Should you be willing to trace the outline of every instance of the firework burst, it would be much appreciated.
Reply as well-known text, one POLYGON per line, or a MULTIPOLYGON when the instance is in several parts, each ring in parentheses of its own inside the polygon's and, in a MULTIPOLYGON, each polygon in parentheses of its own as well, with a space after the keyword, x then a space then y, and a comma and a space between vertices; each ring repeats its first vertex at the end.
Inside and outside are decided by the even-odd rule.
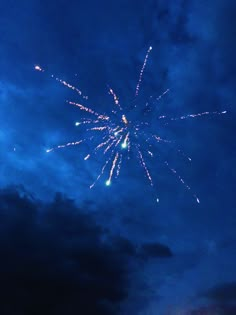
MULTIPOLYGON (((157 144, 163 142, 168 144, 172 142, 157 135, 152 133, 150 123, 140 119, 137 121, 131 121, 127 111, 122 108, 119 98, 112 88, 108 86, 108 92, 113 99, 114 107, 110 114, 99 113, 91 108, 79 103, 71 101, 67 101, 70 105, 75 106, 84 113, 84 118, 74 124, 77 126, 85 125, 86 131, 86 137, 75 142, 70 142, 56 146, 46 150, 48 153, 58 149, 65 148, 71 146, 79 146, 87 142, 92 142, 93 151, 87 153, 83 160, 87 160, 100 151, 103 156, 103 164, 99 174, 95 180, 90 186, 91 189, 101 177, 106 174, 105 185, 110 186, 114 178, 119 177, 122 164, 124 158, 130 158, 130 153, 132 149, 132 156, 136 156, 151 186, 153 186, 154 182, 150 171, 147 165, 147 159, 155 157, 154 149, 157 144)), ((207 115, 214 115, 225 114, 227 111, 217 112, 210 112, 206 111, 201 113, 183 115, 179 117, 169 117, 165 115, 157 117, 159 121, 162 121, 166 125, 172 121, 190 119, 207 115)), ((143 62, 134 94, 136 100, 139 95, 140 90, 144 73, 152 47, 149 47, 143 62)), ((77 93, 83 101, 89 99, 80 89, 53 75, 49 75, 61 84, 77 93)), ((164 164, 176 177, 179 181, 187 190, 191 191, 190 187, 175 169, 171 166, 167 160, 164 160, 164 164)), ((155 99, 151 97, 153 101, 158 101, 171 90, 168 89, 155 99)), ((185 155, 185 153, 178 149, 177 151, 191 162, 191 158, 185 155)), ((34 69, 40 72, 46 72, 37 64, 34 69)), ((193 192, 192 195, 199 204, 200 200, 193 192)), ((137 101, 131 110, 134 111, 137 109, 137 101)), ((149 102, 144 106, 150 111, 149 102)))

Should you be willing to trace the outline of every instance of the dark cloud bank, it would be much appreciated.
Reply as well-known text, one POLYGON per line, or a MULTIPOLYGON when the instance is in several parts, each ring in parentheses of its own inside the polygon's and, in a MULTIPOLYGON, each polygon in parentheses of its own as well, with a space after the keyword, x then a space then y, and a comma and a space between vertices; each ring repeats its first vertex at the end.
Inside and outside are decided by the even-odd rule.
POLYGON ((236 302, 236 283, 235 281, 233 282, 225 283, 216 286, 207 291, 206 296, 211 299, 216 301, 227 302, 236 302))
POLYGON ((52 202, 47 204, 35 199, 22 188, 11 187, 0 191, 0 249, 1 253, 0 270, 1 276, 0 287, 1 293, 0 314, 15 314, 19 315, 34 314, 84 314, 96 315, 117 314, 121 304, 128 296, 128 288, 134 267, 143 263, 143 259, 152 258, 171 257, 172 253, 169 248, 161 244, 143 244, 138 247, 129 240, 119 236, 114 236, 107 230, 96 224, 94 218, 76 207, 74 201, 67 198, 58 193, 52 202))

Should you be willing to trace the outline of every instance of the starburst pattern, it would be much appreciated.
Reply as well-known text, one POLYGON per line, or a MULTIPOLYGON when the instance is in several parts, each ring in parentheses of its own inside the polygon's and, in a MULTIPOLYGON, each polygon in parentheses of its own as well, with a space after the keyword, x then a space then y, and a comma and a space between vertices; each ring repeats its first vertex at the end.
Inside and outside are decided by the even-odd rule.
MULTIPOLYGON (((71 146, 79 146, 86 142, 90 142, 93 148, 92 151, 87 153, 83 160, 89 160, 92 156, 101 152, 103 157, 103 164, 99 174, 95 180, 90 186, 91 189, 101 177, 106 173, 107 177, 105 181, 105 186, 110 186, 114 177, 119 177, 122 164, 124 158, 130 158, 130 153, 132 149, 132 157, 135 156, 139 162, 151 186, 153 186, 154 182, 150 171, 147 165, 147 159, 155 156, 153 151, 155 146, 159 143, 171 143, 172 141, 162 138, 157 134, 153 134, 151 129, 150 122, 139 119, 136 121, 132 121, 128 112, 121 106, 119 98, 112 88, 108 86, 108 92, 111 96, 113 100, 114 106, 110 114, 99 113, 93 109, 78 102, 66 101, 71 105, 75 106, 85 114, 85 117, 75 123, 76 126, 85 126, 86 130, 86 137, 77 141, 58 145, 45 151, 49 153, 55 150, 71 146)), ((218 111, 210 112, 206 111, 201 113, 183 115, 179 117, 169 117, 165 115, 157 117, 159 121, 164 121, 165 125, 177 120, 191 119, 207 115, 216 115, 225 114, 226 111, 216 112, 218 111)), ((139 95, 140 89, 144 73, 152 47, 149 47, 143 63, 135 90, 135 101, 139 95)), ((49 75, 61 84, 77 93, 82 100, 88 100, 88 96, 84 95, 80 89, 53 75, 49 75)), ((180 183, 184 185, 187 190, 191 191, 190 187, 176 170, 171 166, 167 160, 164 160, 164 163, 172 173, 176 176, 180 183)), ((170 90, 166 89, 163 93, 154 99, 150 97, 151 102, 158 101, 167 94, 170 90)), ((191 162, 191 158, 186 155, 181 149, 176 150, 191 162)), ((35 65, 35 71, 46 72, 39 65, 35 65)), ((199 204, 200 200, 193 192, 192 195, 199 204)), ((131 110, 134 111, 137 109, 137 101, 131 110)), ((150 112, 148 101, 145 106, 150 112)), ((156 201, 159 202, 159 197, 156 201)))

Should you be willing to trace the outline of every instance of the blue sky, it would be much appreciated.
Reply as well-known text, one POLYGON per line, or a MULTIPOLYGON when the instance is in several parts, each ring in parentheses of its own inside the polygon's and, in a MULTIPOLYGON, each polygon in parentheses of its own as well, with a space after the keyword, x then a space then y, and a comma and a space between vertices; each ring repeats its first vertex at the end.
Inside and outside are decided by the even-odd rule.
POLYGON ((236 282, 235 263, 235 174, 235 80, 236 66, 235 23, 234 14, 236 7, 234 1, 186 1, 182 0, 168 1, 119 1, 115 2, 90 0, 85 2, 71 1, 27 1, 20 2, 8 0, 1 8, 0 91, 0 162, 1 168, 0 185, 2 189, 10 185, 21 185, 38 199, 49 203, 58 191, 75 200, 77 206, 96 216, 96 222, 109 230, 112 234, 129 239, 138 247, 145 242, 159 243, 169 247, 173 254, 170 258, 157 257, 138 264, 136 272, 132 273, 127 296, 122 303, 121 314, 177 314, 177 310, 185 311, 203 306, 236 303, 236 294, 230 300, 220 299, 217 295, 207 293, 236 282), (47 154, 45 149, 65 142, 78 140, 84 133, 73 125, 81 116, 81 111, 69 105, 65 100, 81 101, 79 96, 51 79, 49 74, 53 73, 79 87, 90 99, 84 103, 99 111, 106 112, 112 105, 112 100, 107 92, 107 83, 114 88, 123 104, 128 108, 133 98, 140 70, 147 50, 150 44, 153 48, 149 58, 140 92, 140 99, 137 103, 141 112, 145 101, 150 95, 159 95, 169 87, 170 92, 157 103, 149 118, 151 123, 150 132, 155 132, 174 141, 173 145, 159 144, 157 149, 161 156, 149 165, 154 181, 154 188, 150 187, 143 171, 139 166, 137 160, 125 161, 119 178, 109 188, 104 185, 105 177, 90 191, 89 186, 99 173, 103 160, 101 156, 86 161, 82 160, 90 147, 84 146, 60 150, 47 154), (176 117, 183 114, 226 110, 228 114, 220 116, 208 116, 176 122, 168 126, 160 125, 155 117, 160 114, 176 117), (176 168, 202 202, 198 205, 192 195, 178 181, 163 163, 166 159, 176 168), (192 159, 191 163, 176 151, 180 146, 192 159), (33 71, 36 63, 47 70, 43 73, 33 71))

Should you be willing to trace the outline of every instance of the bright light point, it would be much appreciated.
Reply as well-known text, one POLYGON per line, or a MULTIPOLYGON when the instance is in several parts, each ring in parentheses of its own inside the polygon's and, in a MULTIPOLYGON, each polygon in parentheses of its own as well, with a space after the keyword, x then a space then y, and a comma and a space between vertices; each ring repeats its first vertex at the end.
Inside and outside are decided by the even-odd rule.
POLYGON ((48 153, 52 150, 49 149, 47 149, 46 152, 48 153))
POLYGON ((115 132, 114 135, 117 136, 118 134, 118 132, 115 132))
POLYGON ((40 66, 36 65, 35 68, 35 70, 41 71, 42 70, 40 66))
POLYGON ((110 186, 111 185, 111 181, 109 180, 108 180, 105 182, 106 186, 110 186))
POLYGON ((159 198, 156 199, 157 203, 159 203, 159 198))
POLYGON ((150 46, 149 49, 152 50, 152 46, 150 46))
POLYGON ((125 115, 123 113, 122 118, 122 120, 124 124, 128 124, 128 121, 125 115))
POLYGON ((84 159, 85 160, 89 159, 90 155, 89 153, 84 159))
POLYGON ((127 148, 127 143, 125 142, 124 141, 121 145, 121 146, 123 149, 127 148))
POLYGON ((80 122, 76 122, 75 125, 75 126, 79 126, 80 124, 80 122))

